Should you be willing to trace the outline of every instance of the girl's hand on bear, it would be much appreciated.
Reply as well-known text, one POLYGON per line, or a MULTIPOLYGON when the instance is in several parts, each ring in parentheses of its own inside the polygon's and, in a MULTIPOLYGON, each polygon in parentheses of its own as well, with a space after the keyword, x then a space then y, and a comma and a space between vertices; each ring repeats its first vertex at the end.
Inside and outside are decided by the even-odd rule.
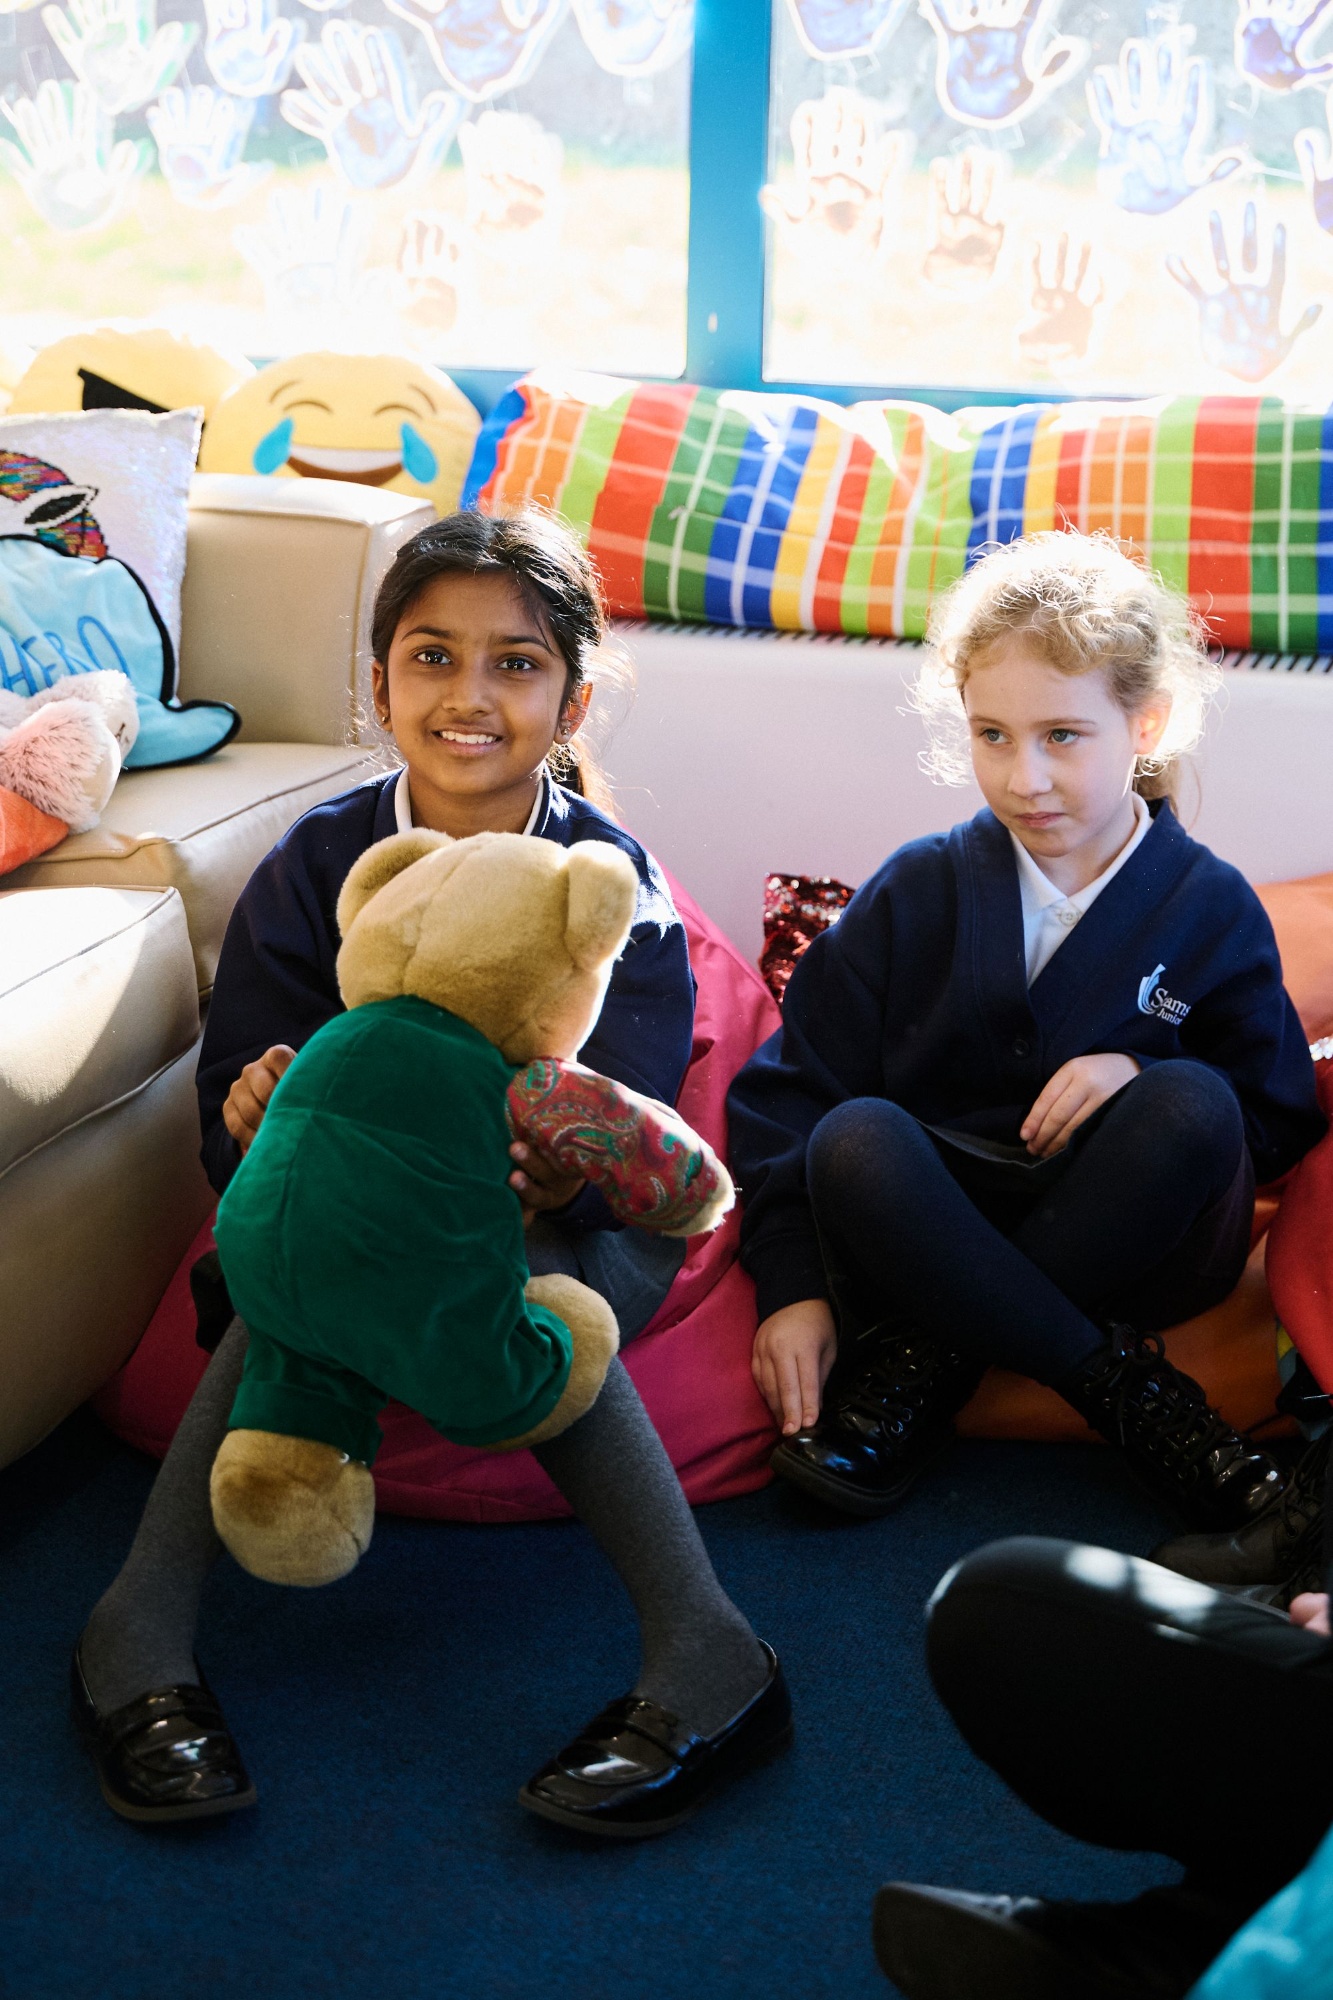
POLYGON ((1330 1632, 1330 1598, 1328 1594, 1307 1592, 1293 1598, 1289 1607, 1289 1619, 1295 1625, 1326 1636, 1333 1636, 1330 1632))
POLYGON ((818 1420, 822 1391, 836 1355, 837 1337, 833 1311, 825 1299, 810 1299, 794 1303, 769 1316, 758 1328, 752 1355, 752 1376, 785 1437, 813 1426, 818 1420))
POLYGON ((274 1045, 255 1061, 246 1065, 233 1085, 223 1106, 223 1122, 244 1155, 256 1136, 265 1111, 279 1080, 296 1055, 295 1050, 288 1045, 274 1045))
POLYGON ((1048 1081, 1021 1127, 1020 1135, 1030 1153, 1047 1159, 1063 1149, 1079 1126, 1103 1104, 1140 1073, 1140 1064, 1130 1056, 1113 1053, 1080 1056, 1061 1066, 1048 1081))
POLYGON ((575 1199, 586 1183, 583 1178, 563 1175, 530 1146, 517 1141, 509 1147, 510 1156, 516 1163, 516 1169, 509 1177, 509 1185, 519 1196, 523 1211, 523 1222, 526 1229, 539 1212, 562 1209, 575 1199))

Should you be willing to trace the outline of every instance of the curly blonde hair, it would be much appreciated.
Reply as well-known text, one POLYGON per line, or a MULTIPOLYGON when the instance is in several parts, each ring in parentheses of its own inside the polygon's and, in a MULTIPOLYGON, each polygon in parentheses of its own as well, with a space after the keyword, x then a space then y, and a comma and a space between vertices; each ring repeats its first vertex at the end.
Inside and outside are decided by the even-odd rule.
POLYGON ((939 601, 931 616, 926 657, 911 690, 911 706, 923 717, 929 742, 919 761, 934 781, 961 785, 973 775, 962 691, 972 666, 997 642, 1016 631, 1028 634, 1051 665, 1073 676, 1103 668, 1114 700, 1129 715, 1167 693, 1172 709, 1156 752, 1138 760, 1134 788, 1147 798, 1171 796, 1178 761, 1201 740, 1209 707, 1221 687, 1221 669, 1207 656, 1205 625, 1187 602, 1108 535, 1050 530, 990 548, 939 601))

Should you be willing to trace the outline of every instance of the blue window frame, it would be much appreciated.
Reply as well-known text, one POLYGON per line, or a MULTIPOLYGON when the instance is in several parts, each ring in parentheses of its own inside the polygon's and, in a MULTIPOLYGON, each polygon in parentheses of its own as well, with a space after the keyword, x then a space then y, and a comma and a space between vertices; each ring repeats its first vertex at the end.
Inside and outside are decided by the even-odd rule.
MULTIPOLYGON (((1013 392, 934 387, 766 381, 763 372, 766 276, 766 226, 758 195, 768 178, 772 0, 696 0, 691 99, 689 252, 686 380, 710 386, 817 394, 840 403, 893 394, 909 395, 944 408, 1013 401, 1013 392)), ((488 410, 513 378, 507 371, 454 369, 454 377, 483 410, 488 410)))

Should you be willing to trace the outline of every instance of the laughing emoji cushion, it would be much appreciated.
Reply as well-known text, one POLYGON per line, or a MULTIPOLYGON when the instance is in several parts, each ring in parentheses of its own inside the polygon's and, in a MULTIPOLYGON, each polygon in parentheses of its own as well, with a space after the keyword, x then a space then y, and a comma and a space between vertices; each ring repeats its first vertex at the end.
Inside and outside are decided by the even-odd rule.
POLYGON ((235 388, 218 407, 207 428, 199 467, 204 471, 347 480, 428 498, 442 516, 455 510, 481 421, 476 409, 446 375, 403 355, 305 353, 272 363, 235 388))

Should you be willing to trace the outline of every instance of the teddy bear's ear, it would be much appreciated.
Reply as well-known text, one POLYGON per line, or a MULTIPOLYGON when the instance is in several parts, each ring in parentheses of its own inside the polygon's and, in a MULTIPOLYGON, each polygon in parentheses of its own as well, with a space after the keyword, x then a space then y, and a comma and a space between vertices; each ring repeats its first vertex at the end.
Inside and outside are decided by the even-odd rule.
POLYGON ((408 832, 393 835, 374 844, 357 859, 345 879, 338 898, 336 914, 340 933, 345 937, 355 919, 375 893, 411 865, 439 847, 453 845, 451 836, 420 827, 408 832))
POLYGON ((602 841, 588 841, 577 845, 569 852, 566 945, 577 967, 593 970, 618 955, 630 931, 637 898, 638 880, 633 864, 615 848, 602 841))

